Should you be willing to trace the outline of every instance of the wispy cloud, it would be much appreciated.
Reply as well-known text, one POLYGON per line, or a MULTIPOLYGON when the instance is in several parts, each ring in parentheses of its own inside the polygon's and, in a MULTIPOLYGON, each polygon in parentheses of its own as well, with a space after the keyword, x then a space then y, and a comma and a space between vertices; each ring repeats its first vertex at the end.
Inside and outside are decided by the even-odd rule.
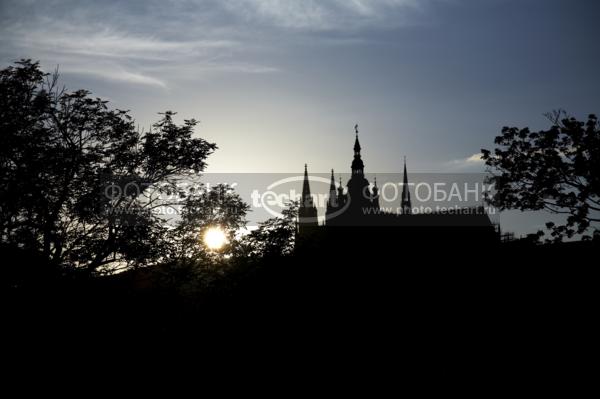
POLYGON ((47 9, 45 2, 34 2, 20 3, 7 0, 0 15, 0 58, 7 62, 23 57, 30 57, 41 60, 49 68, 59 63, 61 73, 85 75, 115 82, 166 88, 170 81, 192 75, 191 70, 200 71, 238 73, 270 73, 279 69, 273 66, 237 59, 237 55, 246 51, 246 46, 230 34, 219 31, 218 26, 205 25, 202 29, 188 21, 181 4, 172 4, 171 14, 159 15, 165 9, 158 7, 143 15, 135 15, 136 7, 122 6, 114 17, 107 20, 102 7, 89 4, 79 8, 67 1, 54 1, 54 8, 47 9), (119 22, 128 18, 133 21, 143 20, 142 28, 119 22), (173 29, 173 21, 181 22, 180 33, 173 29))
MULTIPOLYGON (((149 35, 136 35, 104 26, 100 28, 78 25, 64 27, 52 24, 41 27, 24 29, 15 27, 5 34, 3 41, 8 43, 21 55, 28 55, 51 60, 60 66, 61 72, 92 76, 107 80, 166 88, 168 83, 165 78, 160 76, 160 67, 175 62, 183 65, 203 63, 212 66, 221 53, 231 51, 240 44, 232 40, 201 39, 195 40, 167 40, 149 35)), ((243 64, 238 70, 243 71, 250 68, 243 64)), ((227 68, 232 68, 228 63, 227 68)))
POLYGON ((68 63, 64 66, 60 67, 60 72, 70 74, 84 75, 111 81, 141 85, 155 86, 161 88, 167 88, 167 83, 163 80, 143 73, 125 69, 118 64, 104 63, 100 65, 92 66, 94 65, 84 64, 78 67, 73 65, 78 63, 68 63))
POLYGON ((74 73, 100 77, 109 80, 167 88, 167 79, 160 76, 172 64, 182 68, 195 68, 195 70, 249 73, 268 73, 278 70, 274 67, 230 60, 231 54, 237 50, 239 43, 233 40, 220 39, 178 40, 166 40, 151 36, 137 36, 107 28, 95 31, 82 26, 72 26, 67 29, 58 28, 46 29, 36 29, 28 31, 13 30, 10 36, 5 36, 3 40, 9 42, 19 56, 28 55, 51 60, 60 65, 63 73, 74 73))
POLYGON ((344 31, 354 31, 365 28, 385 28, 402 26, 409 22, 409 18, 414 12, 423 8, 431 0, 312 0, 298 1, 276 0, 225 0, 224 4, 230 12, 237 14, 250 21, 287 28, 302 30, 327 31, 331 30, 344 31))
POLYGON ((286 35, 291 35, 288 40, 296 40, 305 32, 311 44, 336 45, 362 43, 359 31, 403 26, 431 2, 446 0, 310 0, 298 1, 276 0, 153 0, 122 2, 115 0, 107 0, 100 3, 70 0, 36 1, 3 0, 0 6, 0 58, 6 61, 20 57, 32 57, 54 64, 60 64, 63 72, 85 74, 103 79, 165 88, 175 79, 193 75, 192 71, 208 73, 238 73, 261 74, 281 71, 281 66, 265 63, 265 52, 279 52, 286 42, 286 35))
POLYGON ((481 164, 484 162, 482 158, 483 155, 480 153, 476 153, 465 159, 464 162, 471 164, 481 164))
POLYGON ((477 153, 468 157, 460 159, 452 160, 446 163, 445 167, 450 170, 460 172, 483 172, 484 164, 481 153, 477 153))
POLYGON ((56 27, 51 29, 43 29, 26 32, 19 32, 18 36, 14 38, 14 42, 21 47, 33 50, 40 50, 85 56, 166 61, 182 56, 186 57, 193 56, 209 56, 215 51, 232 48, 239 44, 231 40, 205 40, 185 41, 165 40, 151 36, 136 36, 126 32, 122 32, 106 27, 100 30, 91 29, 79 26, 65 28, 56 27))

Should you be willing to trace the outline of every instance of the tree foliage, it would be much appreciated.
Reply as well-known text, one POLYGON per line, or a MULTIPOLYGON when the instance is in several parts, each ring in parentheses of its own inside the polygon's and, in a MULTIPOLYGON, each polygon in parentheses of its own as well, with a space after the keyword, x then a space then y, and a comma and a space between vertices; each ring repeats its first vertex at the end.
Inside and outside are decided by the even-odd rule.
POLYGON ((556 111, 546 116, 554 123, 549 130, 532 132, 527 128, 505 127, 495 141, 497 147, 493 152, 482 149, 483 158, 490 172, 489 182, 494 184, 495 190, 494 196, 490 200, 491 204, 501 209, 538 210, 546 210, 553 213, 567 215, 566 224, 558 226, 553 223, 546 224, 556 240, 593 230, 596 235, 597 229, 595 223, 600 221, 600 150, 600 125, 595 115, 589 115, 587 121, 579 121, 572 117, 568 117, 564 111, 556 111))
POLYGON ((176 228, 170 232, 170 240, 173 245, 171 254, 173 260, 180 262, 195 262, 199 260, 215 261, 221 259, 225 255, 230 255, 238 249, 234 247, 239 244, 237 235, 246 225, 246 217, 249 207, 231 187, 222 183, 213 187, 209 186, 202 190, 195 190, 184 199, 181 215, 181 219, 177 224, 176 228), (208 228, 218 227, 224 232, 227 240, 226 246, 217 253, 210 250, 201 238, 208 228))
POLYGON ((298 204, 292 201, 287 208, 282 211, 282 217, 277 217, 271 218, 260 224, 257 229, 252 231, 249 235, 245 237, 244 242, 247 251, 250 256, 265 257, 277 257, 289 255, 293 253, 295 242, 297 226, 298 204))
MULTIPOLYGON (((156 211, 167 206, 177 206, 186 201, 190 207, 194 203, 180 187, 181 181, 196 176, 205 169, 207 157, 216 149, 216 145, 192 136, 197 122, 191 119, 178 126, 173 120, 174 112, 166 111, 149 132, 138 132, 128 111, 109 108, 106 101, 91 97, 89 92, 82 90, 71 92, 57 86, 58 75, 43 74, 37 62, 22 60, 0 72, 0 228, 2 244, 17 246, 25 250, 41 253, 48 262, 59 265, 72 265, 94 272, 106 267, 121 267, 157 263, 168 252, 165 238, 168 227, 156 211)), ((186 213, 184 223, 191 221, 186 213)))

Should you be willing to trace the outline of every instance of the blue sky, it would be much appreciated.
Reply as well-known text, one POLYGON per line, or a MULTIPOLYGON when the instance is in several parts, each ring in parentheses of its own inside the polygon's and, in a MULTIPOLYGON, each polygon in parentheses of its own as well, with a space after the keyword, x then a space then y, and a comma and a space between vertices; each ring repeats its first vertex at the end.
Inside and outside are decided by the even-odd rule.
POLYGON ((114 107, 128 109, 142 127, 157 121, 157 113, 171 108, 181 119, 193 117, 202 121, 198 133, 221 147, 209 160, 209 172, 301 172, 306 161, 315 172, 325 172, 333 168, 346 172, 351 162, 354 124, 359 122, 367 172, 400 172, 403 155, 407 155, 411 172, 483 171, 477 156, 481 148, 492 148, 494 136, 506 125, 546 128, 544 113, 562 107, 579 118, 600 110, 599 2, 592 0, 320 0, 296 1, 268 0, 148 0, 144 1, 26 0, 0 0, 0 60, 4 66, 21 57, 39 59, 48 71, 58 65, 67 88, 86 88, 110 101, 114 107))

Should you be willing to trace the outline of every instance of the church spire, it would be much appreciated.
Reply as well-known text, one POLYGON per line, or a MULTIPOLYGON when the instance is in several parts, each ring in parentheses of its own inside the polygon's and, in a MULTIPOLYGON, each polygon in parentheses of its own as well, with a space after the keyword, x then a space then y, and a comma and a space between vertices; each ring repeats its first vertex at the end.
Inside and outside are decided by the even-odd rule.
POLYGON ((355 141, 354 148, 355 156, 358 154, 360 156, 361 147, 359 142, 358 135, 359 131, 358 128, 358 124, 356 124, 355 127, 355 132, 356 136, 355 137, 355 141))
POLYGON ((337 207, 338 203, 338 201, 336 193, 336 189, 335 182, 334 171, 332 168, 331 173, 331 177, 329 195, 328 205, 328 209, 331 209, 337 207))
POLYGON ((302 202, 301 206, 313 207, 313 201, 312 196, 310 190, 309 180, 307 168, 307 164, 305 164, 304 176, 302 194, 302 202))
POLYGON ((379 209, 379 189, 377 185, 377 180, 375 175, 374 177, 374 185, 372 191, 372 204, 374 208, 379 209))
POLYGON ((406 155, 404 158, 404 170, 403 187, 401 201, 402 214, 412 214, 412 207, 411 203, 409 186, 407 174, 406 159, 406 155))
POLYGON ((303 229, 307 226, 318 226, 317 214, 317 210, 314 204, 312 196, 310 191, 309 178, 307 168, 307 164, 305 164, 304 177, 302 191, 302 196, 298 211, 299 217, 299 232, 302 233, 303 229))
POLYGON ((361 148, 358 137, 358 123, 355 126, 355 133, 356 135, 354 147, 354 158, 351 166, 353 175, 364 175, 364 164, 361 158, 361 153, 360 155, 361 148))
POLYGON ((339 179, 338 195, 338 199, 341 203, 341 200, 344 194, 344 189, 342 181, 342 178, 340 174, 339 179))

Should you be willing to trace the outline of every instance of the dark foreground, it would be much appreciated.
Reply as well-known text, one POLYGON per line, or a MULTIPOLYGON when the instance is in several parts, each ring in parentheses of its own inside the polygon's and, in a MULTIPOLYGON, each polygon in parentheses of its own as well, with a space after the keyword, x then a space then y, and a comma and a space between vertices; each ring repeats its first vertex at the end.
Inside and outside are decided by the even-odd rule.
POLYGON ((402 366, 410 375, 431 377, 472 376, 523 378, 561 371, 572 354, 587 350, 586 339, 595 320, 596 277, 592 277, 598 252, 596 244, 574 243, 557 246, 533 247, 506 246, 467 253, 459 251, 416 248, 391 254, 371 254, 366 258, 345 255, 343 251, 321 257, 308 256, 268 259, 226 274, 204 287, 182 287, 181 282, 168 284, 159 271, 147 270, 94 279, 56 279, 48 272, 38 271, 40 278, 3 287, 5 304, 3 328, 13 349, 56 348, 61 352, 80 351, 100 345, 158 351, 196 350, 238 354, 250 351, 260 357, 274 352, 280 361, 311 361, 314 367, 323 367, 320 358, 347 366, 359 361, 362 368, 381 356, 391 367, 402 366))

